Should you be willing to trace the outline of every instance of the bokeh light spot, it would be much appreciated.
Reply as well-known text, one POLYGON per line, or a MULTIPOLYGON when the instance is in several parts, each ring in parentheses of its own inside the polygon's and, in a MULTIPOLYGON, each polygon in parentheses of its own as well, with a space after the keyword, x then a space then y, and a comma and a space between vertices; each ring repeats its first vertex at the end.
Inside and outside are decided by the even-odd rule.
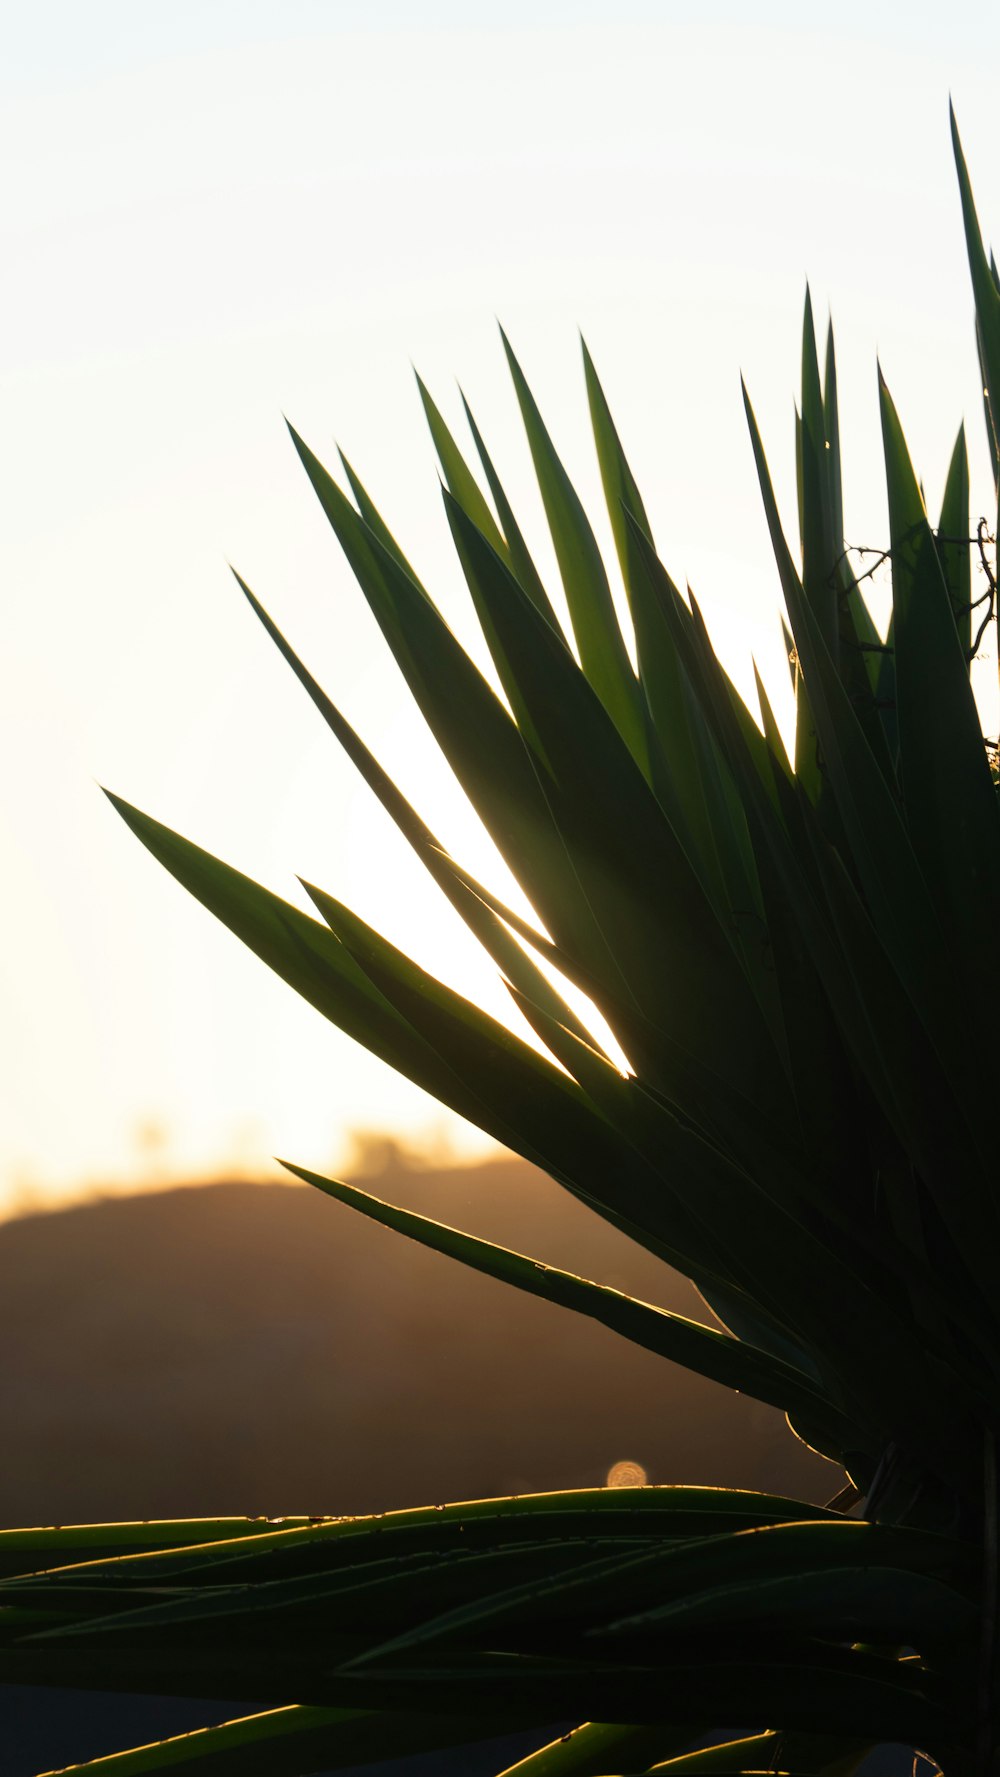
POLYGON ((606 1485, 613 1488, 641 1486, 648 1484, 648 1473, 642 1465, 633 1461, 623 1460, 612 1465, 607 1474, 606 1485))

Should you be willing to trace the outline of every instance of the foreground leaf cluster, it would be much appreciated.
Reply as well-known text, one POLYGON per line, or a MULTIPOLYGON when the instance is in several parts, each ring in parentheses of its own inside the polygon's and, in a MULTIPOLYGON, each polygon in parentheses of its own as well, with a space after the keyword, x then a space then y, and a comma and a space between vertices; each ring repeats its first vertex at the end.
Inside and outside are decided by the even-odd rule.
MULTIPOLYGON (((597 1320, 647 1349, 784 1411, 794 1432, 844 1472, 830 1506, 683 1486, 555 1495, 273 1528, 234 1523, 6 1535, 0 1673, 24 1681, 245 1697, 272 1710, 111 1761, 116 1777, 189 1765, 199 1773, 285 1777, 572 1718, 589 1724, 525 1761, 524 1777, 647 1772, 852 1771, 873 1744, 903 1741, 955 1772, 992 1770, 997 1756, 997 1493, 1000 1207, 988 1062, 999 981, 1000 816, 969 671, 983 627, 974 559, 986 570, 986 616, 993 614, 994 570, 970 534, 968 462, 960 430, 937 522, 929 517, 891 396, 879 376, 893 599, 887 633, 876 628, 845 541, 833 333, 822 365, 807 297, 796 431, 800 549, 788 546, 749 399, 746 415, 785 605, 797 705, 791 758, 761 684, 758 721, 720 665, 694 595, 683 596, 664 565, 589 354, 583 357, 593 432, 629 616, 619 613, 593 532, 508 341, 504 343, 562 583, 563 622, 541 579, 471 412, 478 479, 428 392, 420 390, 442 471, 445 514, 503 694, 498 695, 459 645, 346 460, 342 486, 293 432, 307 475, 422 715, 537 916, 526 922, 451 858, 312 677, 243 580, 249 602, 340 744, 496 965, 545 1054, 431 977, 322 889, 309 885, 310 917, 124 803, 116 806, 156 857, 300 994, 396 1069, 539 1168, 698 1287, 707 1317, 689 1320, 293 1167, 339 1202, 475 1268, 597 1320), (604 1047, 566 985, 582 991, 615 1039, 604 1047)), ((955 140, 995 486, 1000 368, 1000 285, 983 248, 957 134, 955 140)))

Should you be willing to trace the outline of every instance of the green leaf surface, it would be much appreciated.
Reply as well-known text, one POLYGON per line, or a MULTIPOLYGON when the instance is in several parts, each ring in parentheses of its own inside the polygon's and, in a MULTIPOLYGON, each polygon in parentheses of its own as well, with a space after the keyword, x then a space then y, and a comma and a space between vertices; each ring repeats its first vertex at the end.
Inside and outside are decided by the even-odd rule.
POLYGON ((667 1711, 706 1722, 728 1719, 781 1720, 785 1726, 812 1732, 827 1732, 832 1719, 846 1735, 927 1744, 946 1736, 951 1700, 947 1686, 933 1674, 829 1643, 775 1637, 763 1648, 748 1639, 678 1652, 665 1673, 661 1662, 640 1665, 544 1655, 501 1652, 451 1653, 432 1664, 366 1668, 329 1681, 385 1707, 401 1708, 420 1695, 429 1707, 433 1698, 457 1692, 485 1708, 502 1696, 509 1706, 528 1710, 543 1698, 561 1714, 578 1713, 585 1695, 597 1703, 599 1719, 660 1722, 667 1711))
POLYGON ((319 1521, 306 1517, 252 1518, 235 1517, 153 1520, 117 1523, 66 1525, 0 1530, 0 1581, 15 1575, 33 1574, 82 1562, 101 1561, 130 1555, 252 1538, 269 1533, 277 1525, 302 1529, 319 1521))
POLYGON ((937 1579, 891 1567, 845 1566, 837 1572, 804 1569, 740 1585, 727 1576, 720 1585, 693 1592, 593 1632, 637 1637, 647 1646, 650 1637, 697 1634, 710 1630, 745 1625, 756 1633, 802 1629, 825 1638, 893 1643, 904 1640, 933 1649, 948 1641, 969 1641, 974 1635, 978 1616, 974 1603, 937 1579))
POLYGON ((32 1588, 41 1608, 50 1589, 78 1580, 86 1588, 110 1578, 124 1588, 154 1584, 170 1586, 231 1585, 337 1571, 369 1561, 447 1555, 459 1549, 495 1549, 537 1538, 547 1547, 553 1540, 616 1536, 628 1542, 711 1536, 726 1531, 792 1520, 839 1521, 836 1513, 801 1500, 751 1490, 675 1486, 574 1490, 426 1506, 365 1516, 313 1521, 300 1528, 253 1531, 221 1542, 85 1562, 77 1568, 32 1577, 32 1588))
POLYGON ((351 1547, 340 1551, 347 1559, 327 1570, 278 1579, 265 1577, 252 1584, 226 1582, 224 1565, 211 1583, 173 1588, 72 1585, 69 1575, 61 1586, 50 1581, 45 1587, 6 1584, 2 1597, 26 1618, 18 1636, 23 1644, 98 1640, 131 1649, 143 1643, 157 1645, 183 1631, 186 1651, 212 1650, 222 1635, 229 1653, 314 1645, 327 1662, 361 1658, 388 1636, 420 1626, 428 1616, 463 1608, 469 1599, 548 1582, 564 1574, 588 1570, 599 1554, 619 1563, 643 1548, 642 1538, 597 1535, 537 1538, 480 1548, 462 1541, 450 1548, 401 1555, 354 1545, 363 1558, 351 1564, 351 1547), (32 1618, 21 1600, 37 1600, 32 1618), (44 1597, 45 1612, 38 1612, 38 1596, 44 1597))
MULTIPOLYGON (((654 1626, 677 1632, 686 1648, 688 1628, 728 1633, 751 1626, 761 1635, 810 1623, 810 1632, 839 1640, 854 1634, 850 1624, 842 1629, 835 1610, 869 1609, 876 1626, 903 1607, 894 1600, 905 1591, 914 1610, 914 1623, 928 1620, 964 1633, 975 1627, 978 1569, 974 1547, 922 1532, 842 1519, 775 1525, 657 1549, 605 1553, 571 1570, 475 1596, 455 1609, 427 1619, 362 1656, 358 1663, 396 1661, 401 1653, 444 1643, 466 1650, 486 1637, 490 1646, 524 1646, 521 1629, 533 1635, 545 1624, 556 1624, 593 1638, 641 1635, 654 1626), (824 1627, 816 1600, 829 1582, 830 1629, 824 1627)), ((897 1640, 899 1635, 875 1633, 863 1638, 897 1640)))

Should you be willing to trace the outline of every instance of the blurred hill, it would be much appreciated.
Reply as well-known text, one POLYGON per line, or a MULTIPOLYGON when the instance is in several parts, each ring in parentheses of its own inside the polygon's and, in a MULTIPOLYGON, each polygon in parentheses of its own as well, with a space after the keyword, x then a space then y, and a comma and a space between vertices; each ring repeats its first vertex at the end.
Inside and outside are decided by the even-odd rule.
MULTIPOLYGON (((218 1183, 93 1202, 0 1225, 0 1414, 5 1432, 0 1478, 0 1524, 223 1513, 342 1513, 493 1494, 602 1483, 616 1461, 640 1463, 651 1480, 767 1487, 821 1500, 837 1489, 838 1472, 795 1441, 778 1414, 637 1350, 596 1324, 520 1294, 380 1228, 305 1186, 218 1183)), ((380 1195, 683 1312, 707 1316, 691 1286, 625 1240, 527 1164, 507 1159, 449 1171, 413 1171, 387 1143, 380 1175, 363 1181, 380 1195)))
MULTIPOLYGON (((0 1224, 0 1424, 0 1525, 166 1516, 353 1512, 501 1493, 600 1484, 619 1461, 643 1465, 650 1479, 771 1488, 822 1501, 837 1489, 839 1472, 797 1443, 778 1414, 637 1350, 603 1328, 496 1283, 376 1226, 303 1185, 216 1183, 98 1201, 0 1224)), ((388 1142, 366 1187, 387 1198, 680 1311, 706 1317, 693 1287, 612 1231, 535 1169, 513 1159, 441 1171, 412 1170, 388 1142)), ((19 1777, 249 1711, 248 1704, 0 1688, 4 1777, 19 1777)), ((534 1737, 367 1768, 365 1777, 476 1777, 506 1765, 539 1740, 534 1737)))

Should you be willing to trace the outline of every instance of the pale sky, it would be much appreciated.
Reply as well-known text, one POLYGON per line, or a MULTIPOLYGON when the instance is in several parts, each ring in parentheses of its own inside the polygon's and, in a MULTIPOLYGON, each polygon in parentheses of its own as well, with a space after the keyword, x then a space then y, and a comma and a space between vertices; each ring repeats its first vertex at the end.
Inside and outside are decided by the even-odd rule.
POLYGON ((849 542, 885 540, 875 367, 878 350, 934 511, 959 419, 969 424, 975 511, 987 510, 987 472, 969 292, 946 112, 953 93, 984 228, 1000 238, 995 92, 1000 10, 989 4, 575 4, 344 4, 305 0, 148 5, 37 3, 4 12, 0 113, 6 270, 0 300, 0 551, 6 612, 0 834, 6 916, 0 960, 0 1205, 225 1169, 264 1172, 275 1151, 319 1167, 343 1163, 351 1129, 378 1127, 480 1153, 487 1145, 306 1008, 146 856, 95 788, 98 780, 294 900, 298 873, 316 880, 455 986, 506 1016, 504 990, 342 757, 238 595, 225 564, 231 559, 445 843, 501 889, 508 884, 442 770, 285 437, 283 411, 331 466, 339 440, 464 641, 476 647, 409 365, 414 364, 457 426, 456 376, 467 392, 543 563, 551 563, 493 317, 502 319, 588 509, 600 519, 598 477, 587 430, 577 328, 590 343, 668 565, 703 597, 720 648, 745 684, 751 647, 778 696, 784 692, 771 563, 738 389, 746 372, 789 526, 794 521, 793 418, 804 280, 837 329, 849 542))

